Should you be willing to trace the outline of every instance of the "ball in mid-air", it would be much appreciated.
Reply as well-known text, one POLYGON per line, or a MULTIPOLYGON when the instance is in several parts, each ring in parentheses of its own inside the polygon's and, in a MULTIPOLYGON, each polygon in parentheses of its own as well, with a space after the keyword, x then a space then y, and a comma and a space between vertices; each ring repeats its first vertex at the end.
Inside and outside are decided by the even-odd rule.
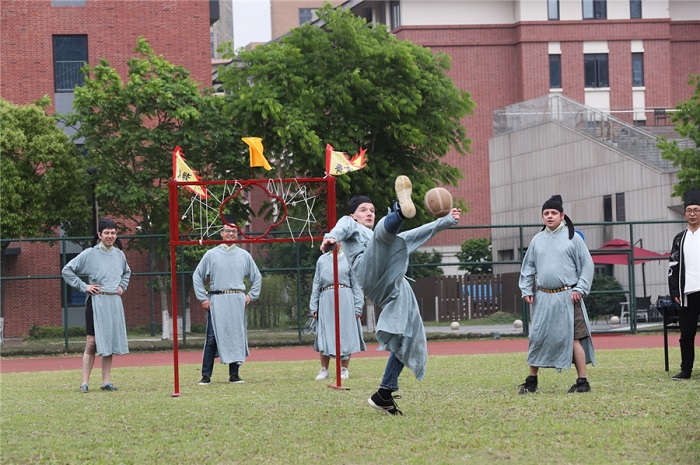
POLYGON ((435 218, 440 218, 445 216, 451 211, 453 204, 452 194, 444 188, 440 187, 436 187, 429 190, 425 195, 424 200, 425 206, 429 213, 435 218))
POLYGON ((451 323, 450 328, 455 331, 458 330, 459 330, 460 326, 459 322, 455 321, 451 323))

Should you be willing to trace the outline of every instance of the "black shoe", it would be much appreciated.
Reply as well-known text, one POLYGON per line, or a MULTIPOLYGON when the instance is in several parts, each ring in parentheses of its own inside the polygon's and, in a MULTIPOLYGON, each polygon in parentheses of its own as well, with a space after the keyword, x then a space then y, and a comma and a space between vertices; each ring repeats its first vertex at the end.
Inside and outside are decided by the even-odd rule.
POLYGON ((380 392, 375 392, 368 400, 368 402, 371 407, 384 412, 384 413, 394 415, 402 415, 402 413, 399 409, 394 399, 400 398, 400 396, 390 396, 388 400, 384 398, 378 393, 380 392))
POLYGON ((568 391, 568 393, 572 393, 577 392, 581 393, 590 391, 590 386, 586 378, 578 378, 575 383, 568 391))
POLYGON ((682 371, 677 374, 673 376, 672 375, 672 380, 686 380, 691 378, 691 373, 692 372, 682 371))
POLYGON ((528 376, 523 384, 519 385, 519 394, 524 394, 533 393, 537 392, 538 380, 536 376, 528 376))
POLYGON ((231 375, 229 379, 229 382, 232 383, 244 383, 244 380, 237 375, 231 375))
POLYGON ((198 384, 201 385, 209 385, 211 382, 211 380, 209 376, 203 376, 201 380, 200 380, 198 384))

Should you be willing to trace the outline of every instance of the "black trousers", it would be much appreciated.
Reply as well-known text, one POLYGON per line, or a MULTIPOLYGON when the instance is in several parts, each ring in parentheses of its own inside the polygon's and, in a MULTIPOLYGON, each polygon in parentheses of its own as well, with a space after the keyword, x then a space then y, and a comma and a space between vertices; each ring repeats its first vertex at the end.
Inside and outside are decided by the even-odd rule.
POLYGON ((681 307, 679 310, 680 348, 681 352, 681 371, 690 373, 693 369, 695 354, 695 340, 700 313, 700 292, 695 292, 687 295, 687 307, 681 307))

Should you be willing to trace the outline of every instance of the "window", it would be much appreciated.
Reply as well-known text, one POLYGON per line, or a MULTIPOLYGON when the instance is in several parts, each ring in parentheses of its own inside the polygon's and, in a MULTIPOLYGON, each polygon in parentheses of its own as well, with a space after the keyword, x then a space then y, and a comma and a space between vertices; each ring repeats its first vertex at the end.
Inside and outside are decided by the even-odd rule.
POLYGON ((515 258, 515 254, 513 249, 505 249, 501 250, 498 250, 497 253, 498 261, 513 261, 515 258))
POLYGON ((392 30, 397 28, 401 25, 400 10, 400 1, 390 1, 390 27, 392 30))
POLYGON ((81 69, 88 60, 87 45, 87 36, 53 36, 54 81, 55 92, 72 92, 76 86, 81 86, 84 82, 84 78, 81 69))
POLYGON ((603 214, 604 216, 603 221, 606 222, 611 222, 613 221, 612 212, 612 200, 611 195, 605 195, 603 198, 603 214))
POLYGON ((559 14, 559 0, 548 0, 547 4, 548 10, 548 20, 558 20, 560 19, 559 14))
POLYGON ((583 19, 607 19, 607 11, 606 0, 582 0, 583 15, 583 19))
POLYGON ((550 87, 552 89, 562 89, 561 68, 561 55, 549 55, 549 65, 550 87))
POLYGON ((55 7, 72 6, 77 6, 82 7, 86 6, 86 0, 51 0, 51 5, 55 7))
POLYGON ((643 53, 632 53, 632 85, 635 87, 639 87, 644 86, 644 76, 643 57, 643 53))
POLYGON ((308 8, 300 8, 299 11, 299 25, 301 25, 314 20, 317 19, 315 12, 316 12, 316 9, 308 8))
POLYGON ((616 203, 616 221, 621 222, 626 221, 625 208, 625 193, 615 193, 616 203))
POLYGON ((608 54, 601 53, 603 54, 584 54, 584 70, 585 88, 596 88, 609 87, 608 62, 608 54))
POLYGON ((640 0, 630 0, 630 18, 633 19, 641 19, 642 17, 642 1, 640 0))

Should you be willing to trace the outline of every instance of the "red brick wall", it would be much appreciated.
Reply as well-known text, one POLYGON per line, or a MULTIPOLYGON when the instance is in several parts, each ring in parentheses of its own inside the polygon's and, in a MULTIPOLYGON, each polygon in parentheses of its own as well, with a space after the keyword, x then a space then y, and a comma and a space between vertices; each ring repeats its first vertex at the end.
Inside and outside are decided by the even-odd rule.
POLYGON ((45 95, 54 96, 52 35, 88 35, 89 64, 96 65, 101 58, 107 59, 124 80, 127 75, 126 61, 133 56, 138 36, 145 36, 155 52, 175 64, 183 66, 191 72, 193 78, 207 88, 211 86, 211 68, 208 0, 111 0, 87 1, 85 7, 53 7, 50 0, 4 0, 0 3, 1 15, 0 40, 2 44, 0 63, 2 78, 0 82, 0 97, 17 104, 28 104, 45 95))
POLYGON ((670 49, 670 55, 671 59, 670 66, 673 71, 670 76, 672 93, 671 97, 674 104, 689 99, 692 95, 694 91, 693 87, 688 86, 688 74, 700 74, 700 22, 695 22, 679 22, 672 24, 671 29, 672 37, 670 49))

